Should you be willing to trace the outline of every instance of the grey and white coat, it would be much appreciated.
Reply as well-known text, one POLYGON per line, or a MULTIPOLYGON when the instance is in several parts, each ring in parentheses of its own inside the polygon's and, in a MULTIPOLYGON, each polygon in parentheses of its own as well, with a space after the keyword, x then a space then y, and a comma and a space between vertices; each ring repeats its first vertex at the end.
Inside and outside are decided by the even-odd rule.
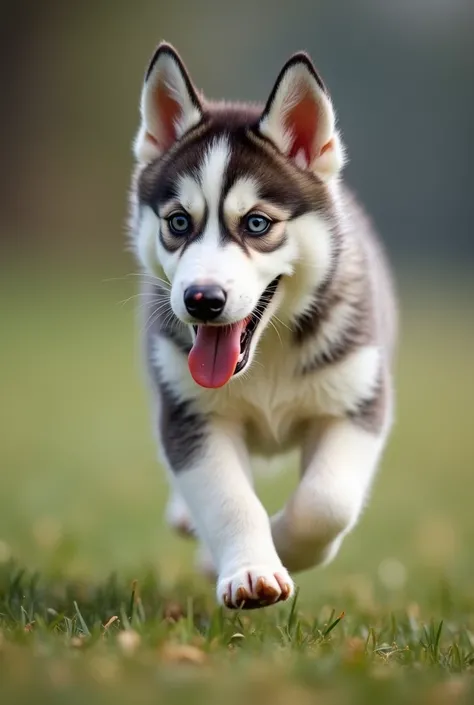
POLYGON ((196 533, 201 543, 201 561, 217 575, 217 600, 231 607, 260 607, 288 598, 294 590, 289 572, 304 570, 332 559, 363 510, 392 422, 392 364, 396 332, 396 307, 389 269, 379 241, 363 211, 341 180, 344 152, 329 94, 306 54, 296 54, 285 64, 265 105, 211 103, 196 91, 179 56, 169 44, 160 44, 147 71, 141 99, 141 123, 134 145, 136 164, 131 193, 131 232, 135 251, 147 282, 145 318, 147 360, 160 456, 169 476, 171 494, 166 516, 175 528, 196 533), (296 489, 280 512, 269 518, 252 486, 251 456, 274 455, 295 448, 301 451, 301 477, 296 489))

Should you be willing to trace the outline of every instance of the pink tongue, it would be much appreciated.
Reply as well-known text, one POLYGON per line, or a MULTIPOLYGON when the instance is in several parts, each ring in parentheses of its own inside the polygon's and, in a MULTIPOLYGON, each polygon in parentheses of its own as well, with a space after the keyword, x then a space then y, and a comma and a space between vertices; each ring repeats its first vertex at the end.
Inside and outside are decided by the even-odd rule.
POLYGON ((227 383, 234 373, 240 352, 240 337, 246 321, 242 321, 226 326, 198 326, 196 339, 188 358, 188 364, 192 377, 199 385, 209 388, 218 388, 227 383))

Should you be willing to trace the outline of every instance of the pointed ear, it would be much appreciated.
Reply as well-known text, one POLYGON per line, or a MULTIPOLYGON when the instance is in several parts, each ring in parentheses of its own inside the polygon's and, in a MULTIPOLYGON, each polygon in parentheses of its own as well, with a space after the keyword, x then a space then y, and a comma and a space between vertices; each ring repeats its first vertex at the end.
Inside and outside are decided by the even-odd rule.
POLYGON ((180 57, 171 45, 162 42, 155 52, 146 74, 142 92, 140 109, 142 122, 134 143, 134 154, 139 162, 146 163, 166 152, 189 129, 199 123, 202 118, 203 110, 201 102, 180 57))
POLYGON ((337 175, 344 164, 344 150, 339 136, 335 128, 335 116, 330 98, 322 81, 306 53, 297 53, 283 66, 260 120, 259 127, 261 134, 271 140, 280 151, 295 162, 298 167, 310 170, 326 182, 337 175))

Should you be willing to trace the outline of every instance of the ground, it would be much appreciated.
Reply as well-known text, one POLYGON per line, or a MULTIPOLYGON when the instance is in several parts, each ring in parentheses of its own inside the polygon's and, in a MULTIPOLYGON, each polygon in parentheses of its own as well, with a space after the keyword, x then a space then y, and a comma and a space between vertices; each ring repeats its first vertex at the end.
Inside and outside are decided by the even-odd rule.
MULTIPOLYGON (((438 291, 430 279, 403 286, 403 334, 398 367, 398 408, 395 428, 366 512, 331 567, 296 576, 299 593, 291 603, 248 614, 216 609, 212 586, 194 575, 192 545, 171 535, 162 520, 165 498, 163 478, 157 467, 133 317, 135 277, 88 268, 85 275, 76 264, 43 272, 30 265, 1 272, 0 309, 2 324, 2 401, 0 412, 2 484, 0 500, 0 692, 3 703, 30 703, 33 696, 52 703, 150 703, 162 698, 173 704, 201 698, 207 703, 252 701, 310 703, 457 703, 473 701, 474 631, 474 515, 472 508, 474 442, 472 412, 474 333, 469 316, 470 293, 460 280, 438 291)), ((284 475, 268 472, 257 484, 268 510, 277 509, 296 480, 292 459, 284 475)))

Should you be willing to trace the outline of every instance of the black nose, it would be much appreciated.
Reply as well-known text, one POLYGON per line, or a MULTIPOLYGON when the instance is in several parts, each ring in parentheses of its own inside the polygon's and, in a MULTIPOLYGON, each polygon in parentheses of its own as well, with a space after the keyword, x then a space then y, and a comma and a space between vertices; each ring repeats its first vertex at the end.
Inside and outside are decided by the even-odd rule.
POLYGON ((215 319, 221 314, 224 309, 226 301, 226 293, 220 286, 214 285, 194 285, 187 288, 184 293, 184 302, 188 313, 196 319, 202 321, 210 321, 215 319))

